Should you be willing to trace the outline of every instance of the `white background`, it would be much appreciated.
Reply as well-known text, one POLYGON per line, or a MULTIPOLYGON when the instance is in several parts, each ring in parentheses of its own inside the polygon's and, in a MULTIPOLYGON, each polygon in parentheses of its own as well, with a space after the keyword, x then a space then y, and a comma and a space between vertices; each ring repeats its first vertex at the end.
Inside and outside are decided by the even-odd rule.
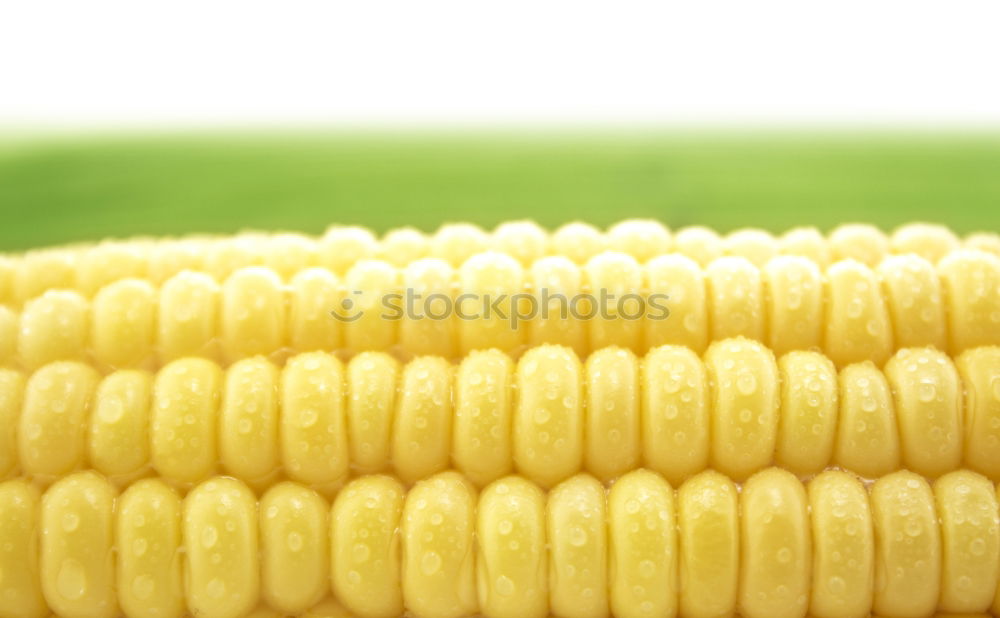
POLYGON ((0 129, 180 126, 343 125, 553 125, 826 124, 927 126, 950 125, 1000 125, 1000 2, 837 1, 643 2, 448 1, 366 2, 189 2, 0 0, 0 129))

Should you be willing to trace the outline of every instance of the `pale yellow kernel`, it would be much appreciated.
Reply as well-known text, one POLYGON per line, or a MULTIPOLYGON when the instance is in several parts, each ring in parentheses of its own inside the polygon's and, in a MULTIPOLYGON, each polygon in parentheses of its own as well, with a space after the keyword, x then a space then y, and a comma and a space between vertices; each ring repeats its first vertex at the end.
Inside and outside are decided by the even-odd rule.
POLYGON ((563 254, 541 258, 532 263, 527 275, 537 304, 535 315, 527 321, 527 343, 531 346, 546 344, 564 345, 572 348, 580 355, 585 355, 589 351, 588 328, 586 320, 578 319, 579 312, 574 312, 573 298, 579 298, 583 291, 583 273, 581 267, 563 254))
POLYGON ((704 351, 708 343, 709 321, 706 286, 702 268, 693 260, 682 255, 673 254, 656 257, 645 264, 644 271, 647 304, 643 321, 643 350, 666 344, 685 345, 700 354, 704 351))
POLYGON ((805 257, 816 263, 821 269, 825 269, 830 262, 830 250, 828 242, 819 230, 814 227, 800 227, 789 230, 776 240, 779 254, 805 257))
POLYGON ((211 475, 217 465, 216 440, 222 373, 217 365, 204 359, 189 358, 175 361, 163 368, 155 377, 151 426, 151 461, 158 473, 173 482, 185 484, 195 483, 211 475))
POLYGON ((262 480, 274 473, 280 462, 278 435, 279 413, 279 369, 262 357, 254 357, 235 362, 226 372, 219 417, 219 457, 223 468, 235 477, 250 483, 262 480))
POLYGON ((0 575, 0 593, 4 615, 13 618, 38 618, 49 614, 42 592, 38 559, 24 559, 36 555, 40 516, 40 491, 25 479, 17 479, 0 483, 0 575))
POLYGON ((447 262, 438 258, 426 258, 414 261, 404 268, 402 274, 404 299, 400 305, 400 315, 392 314, 390 318, 399 320, 399 345, 413 355, 435 355, 450 359, 457 354, 457 321, 454 311, 454 288, 456 281, 455 269, 447 262))
POLYGON ((715 259, 724 255, 725 249, 722 238, 713 229, 701 226, 690 226, 678 230, 673 238, 674 251, 693 260, 701 267, 705 267, 715 259))
POLYGON ((596 351, 588 358, 585 368, 585 435, 584 465, 587 470, 601 481, 607 482, 633 469, 638 465, 641 456, 640 431, 639 362, 631 351, 615 347, 610 347, 596 351))
POLYGON ((565 256, 577 264, 583 265, 593 257, 606 250, 608 246, 605 236, 595 227, 587 223, 579 222, 572 222, 562 226, 553 233, 550 241, 552 254, 565 256))
POLYGON ((729 478, 714 471, 706 471, 687 480, 678 490, 677 501, 678 516, 680 614, 697 618, 708 618, 733 614, 736 607, 740 567, 739 558, 739 509, 737 488, 729 478))
POLYGON ((879 266, 877 271, 882 283, 882 289, 889 310, 896 347, 934 346, 943 350, 947 349, 947 338, 945 308, 940 279, 932 263, 915 255, 888 256, 879 266))
POLYGON ((262 596, 270 606, 286 614, 300 614, 320 600, 329 589, 330 546, 329 505, 316 492, 291 482, 283 482, 270 488, 260 500, 260 510, 261 578, 262 596))
POLYGON ((452 440, 451 436, 453 412, 452 394, 454 375, 454 370, 446 360, 439 357, 420 357, 410 362, 403 370, 392 435, 392 460, 397 475, 406 482, 413 482, 448 468, 452 440))
POLYGON ((17 304, 23 304, 49 290, 64 289, 73 289, 75 285, 75 270, 73 266, 73 255, 70 251, 58 250, 42 250, 28 252, 21 257, 14 273, 13 286, 13 295, 17 304))
POLYGON ((0 367, 18 365, 17 356, 19 325, 19 315, 7 306, 0 305, 0 367))
POLYGON ((709 427, 711 410, 710 395, 705 367, 700 358, 691 349, 681 346, 661 346, 650 351, 642 361, 640 383, 641 411, 641 434, 644 465, 664 476, 670 482, 678 485, 690 476, 703 470, 708 466, 711 444, 709 427))
POLYGON ((206 273, 183 271, 167 281, 160 290, 159 306, 157 312, 157 338, 161 358, 166 361, 188 356, 200 355, 213 358, 219 311, 219 287, 215 280, 206 273))
POLYGON ((933 493, 926 480, 910 472, 900 471, 881 477, 871 488, 871 502, 875 536, 874 612, 888 616, 915 616, 932 615, 938 603, 941 580, 941 544, 933 493))
POLYGON ((951 253, 939 262, 938 271, 942 282, 948 322, 949 342, 949 352, 954 356, 970 348, 983 345, 995 345, 1000 343, 1000 257, 983 251, 963 249, 951 253))
POLYGON ((361 471, 368 473, 381 471, 388 468, 391 457, 391 434, 395 412, 398 379, 401 369, 398 361, 386 353, 378 352, 364 352, 354 357, 347 366, 347 424, 351 457, 351 463, 361 471))
POLYGON ((874 226, 867 224, 844 224, 834 229, 829 235, 829 243, 832 261, 851 259, 873 268, 879 264, 889 251, 889 243, 884 233, 874 226))
POLYGON ((62 478, 47 491, 42 499, 39 523, 39 551, 40 577, 45 598, 50 608, 60 616, 113 617, 119 615, 115 590, 115 573, 112 549, 114 545, 114 517, 115 491, 107 481, 93 472, 82 472, 62 478))
POLYGON ((901 457, 897 422, 890 388, 883 374, 870 362, 847 366, 838 376, 839 392, 838 396, 839 408, 838 427, 833 460, 835 464, 867 478, 876 478, 898 469, 901 457))
POLYGON ((669 230, 657 220, 632 219, 620 222, 610 227, 607 233, 608 250, 629 254, 640 263, 644 263, 657 256, 670 252, 672 243, 669 230))
POLYGON ((29 369, 36 369, 47 363, 62 360, 83 360, 85 356, 90 325, 90 310, 88 302, 77 292, 66 290, 49 290, 26 304, 21 314, 18 342, 18 354, 23 365, 29 369))
POLYGON ((744 257, 736 256, 726 256, 713 261, 705 270, 708 299, 710 335, 709 341, 716 341, 730 337, 741 336, 763 341, 766 325, 763 286, 760 270, 744 257))
POLYGON ((741 615, 750 618, 775 618, 803 616, 807 610, 811 578, 812 546, 806 493, 800 481, 784 469, 772 468, 756 474, 746 482, 740 495, 741 517, 741 566, 739 606, 741 615))
POLYGON ((585 320, 589 333, 590 350, 615 345, 641 353, 643 320, 645 313, 645 303, 643 299, 643 271, 639 262, 628 253, 608 251, 591 258, 583 269, 584 288, 588 291, 589 300, 578 304, 579 317, 585 320))
POLYGON ((797 256, 778 256, 771 260, 762 270, 768 320, 768 345, 777 356, 795 350, 807 350, 819 348, 822 342, 823 306, 823 279, 819 267, 809 259, 797 256))
POLYGON ((4 479, 13 474, 18 466, 18 431, 24 398, 26 379, 21 372, 9 369, 0 368, 0 479, 4 479))
POLYGON ((318 261, 318 244, 316 240, 302 234, 287 233, 278 233, 265 239, 262 243, 262 264, 276 273, 284 280, 289 280, 299 272, 316 265, 318 261))
POLYGON ((92 297, 105 286, 127 278, 146 278, 148 266, 148 250, 152 247, 143 243, 106 241, 82 251, 75 258, 75 279, 76 289, 86 296, 92 297))
POLYGON ((513 296, 525 293, 526 274, 520 263, 508 255, 491 251, 477 254, 466 260, 459 269, 458 278, 462 294, 455 299, 459 338, 459 351, 463 355, 473 350, 496 348, 506 352, 513 352, 521 346, 525 339, 526 324, 521 318, 525 303, 518 302, 513 296))
POLYGON ((228 277, 222 288, 220 316, 221 326, 220 331, 224 353, 230 362, 258 354, 270 354, 283 347, 286 328, 285 301, 281 280, 274 271, 261 267, 250 267, 236 271, 228 277))
POLYGON ((893 333, 888 310, 877 276, 871 268, 854 260, 836 262, 827 270, 826 305, 824 343, 824 351, 838 367, 868 360, 880 365, 887 361, 893 350, 893 333))
POLYGON ((138 367, 148 363, 153 353, 157 302, 155 289, 146 281, 137 279, 122 279, 108 285, 99 291, 93 301, 90 339, 95 359, 101 364, 116 368, 138 367))
POLYGON ((455 411, 452 447, 452 456, 455 467, 477 486, 481 487, 510 473, 513 467, 512 442, 512 414, 514 395, 514 364, 510 357, 496 349, 471 353, 462 360, 455 379, 455 411))
POLYGON ((28 381, 18 430, 18 450, 23 473, 37 477, 44 482, 55 480, 74 471, 83 465, 86 457, 86 427, 99 377, 90 366, 71 361, 62 361, 47 365, 33 374, 28 381))
POLYGON ((584 454, 583 373, 579 360, 571 350, 558 346, 542 346, 528 350, 521 358, 516 368, 516 386, 518 394, 513 416, 513 455, 516 468, 529 479, 547 489, 578 472, 582 466, 584 454))
POLYGON ((321 351, 335 351, 343 346, 343 322, 335 317, 333 312, 341 311, 344 292, 336 275, 324 268, 310 268, 300 272, 290 279, 288 293, 287 341, 290 347, 298 352, 321 351))
POLYGON ((334 594, 353 615, 369 616, 399 616, 404 611, 400 571, 400 543, 397 530, 403 508, 404 492, 398 481, 386 476, 375 475, 358 478, 347 485, 337 496, 330 516, 332 550, 330 570, 334 594))
POLYGON ((257 504, 253 494, 242 482, 230 478, 216 477, 199 485, 186 496, 183 507, 183 535, 185 551, 186 595, 188 609, 195 615, 204 615, 222 618, 235 618, 245 615, 258 604, 260 589, 257 504))
POLYGON ((88 440, 89 462, 95 469, 117 482, 130 480, 145 471, 150 463, 150 414, 152 401, 153 377, 149 372, 135 370, 121 370, 106 376, 97 388, 94 406, 90 416, 88 440))
POLYGON ((811 475, 822 471, 832 460, 838 421, 838 386, 836 370, 830 360, 816 352, 799 351, 791 352, 780 358, 778 363, 781 387, 781 406, 776 454, 777 464, 801 476, 811 475))
POLYGON ((549 494, 546 506, 546 518, 549 559, 550 607, 554 615, 602 618, 608 615, 608 560, 607 515, 605 492, 600 482, 586 475, 577 475, 558 485, 549 494))
POLYGON ((748 228, 731 232, 723 241, 724 251, 726 255, 743 257, 759 268, 763 267, 769 260, 777 254, 777 249, 774 237, 767 230, 748 228))
POLYGON ((436 231, 431 240, 430 256, 440 258, 448 262, 455 267, 459 267, 471 257, 488 250, 491 243, 490 236, 478 226, 466 223, 444 224, 436 231))
POLYGON ((480 496, 477 512, 476 539, 477 581, 478 603, 482 614, 498 618, 541 618, 548 615, 549 603, 547 553, 546 549, 545 496, 537 486, 519 477, 505 477, 489 485, 480 496))
POLYGON ((329 228, 320 240, 317 248, 319 264, 338 275, 343 275, 356 263, 362 260, 375 257, 378 250, 378 243, 375 237, 369 230, 359 227, 350 227, 334 226, 329 228))
POLYGON ((961 379, 964 393, 963 409, 964 427, 964 443, 963 448, 965 465, 995 481, 1000 481, 1000 390, 1000 348, 991 346, 968 350, 954 360, 961 379))
POLYGON ((371 350, 389 350, 397 341, 399 320, 390 318, 398 312, 398 299, 390 295, 399 294, 400 273, 398 269, 385 262, 374 260, 362 260, 349 269, 344 281, 344 297, 339 307, 334 307, 336 318, 343 322, 344 342, 347 348, 357 352, 371 350))
POLYGON ((898 227, 892 234, 890 238, 890 247, 892 252, 896 254, 915 254, 930 262, 935 263, 952 251, 959 248, 960 243, 956 235, 946 226, 926 223, 911 223, 898 227))
POLYGON ((427 256, 430 250, 430 241, 424 233, 414 228, 405 227, 391 230, 384 235, 380 242, 377 257, 394 265, 400 267, 427 256))
POLYGON ((470 484, 459 474, 449 471, 417 483, 407 494, 401 517, 401 540, 403 560, 401 569, 402 591, 406 609, 414 615, 421 617, 454 618, 475 614, 478 608, 475 574, 474 541, 476 495, 470 484))
POLYGON ((529 266, 536 260, 544 256, 548 253, 549 244, 548 233, 534 221, 509 221, 499 225, 493 232, 492 247, 496 250, 510 255, 519 261, 525 266, 529 266))

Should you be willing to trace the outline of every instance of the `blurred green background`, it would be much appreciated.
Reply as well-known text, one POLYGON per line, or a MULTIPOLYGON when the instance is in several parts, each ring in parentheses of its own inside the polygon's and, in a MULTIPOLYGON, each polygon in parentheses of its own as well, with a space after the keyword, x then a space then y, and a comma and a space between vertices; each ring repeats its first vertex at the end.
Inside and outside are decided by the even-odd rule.
POLYGON ((195 232, 231 232, 249 228, 319 232, 332 223, 364 224, 380 232, 407 224, 429 231, 446 221, 466 220, 490 227, 503 220, 530 218, 550 227, 578 218, 601 226, 628 217, 655 217, 674 227, 697 223, 723 230, 755 225, 775 232, 806 223, 826 230, 841 222, 867 221, 889 229, 904 221, 923 220, 946 223, 959 232, 1000 229, 1000 135, 777 133, 667 133, 654 131, 613 134, 447 133, 182 134, 12 138, 0 142, 0 250, 13 251, 35 246, 143 234, 167 235, 195 232))

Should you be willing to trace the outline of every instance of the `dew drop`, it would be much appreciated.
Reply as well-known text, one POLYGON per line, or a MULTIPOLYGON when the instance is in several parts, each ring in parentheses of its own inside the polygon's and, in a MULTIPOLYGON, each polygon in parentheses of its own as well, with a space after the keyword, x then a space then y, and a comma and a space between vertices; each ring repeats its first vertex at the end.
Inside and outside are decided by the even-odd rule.
POLYGON ((514 583, 509 577, 501 575, 495 582, 495 588, 498 595, 503 596, 511 596, 514 592, 515 588, 514 583))
POLYGON ((135 577, 132 583, 132 591, 135 597, 140 600, 145 600, 152 596, 155 589, 155 583, 151 576, 145 574, 135 577))
POLYGON ((424 574, 429 576, 435 574, 441 568, 442 560, 439 554, 433 551, 426 552, 421 559, 421 569, 424 574))
POLYGON ((68 559, 63 562, 57 575, 56 585, 60 596, 68 600, 76 600, 81 598, 85 594, 87 587, 87 583, 86 574, 81 563, 72 559, 68 559))
POLYGON ((208 526, 201 532, 201 543, 205 549, 212 548, 216 543, 218 539, 218 532, 214 526, 208 526))

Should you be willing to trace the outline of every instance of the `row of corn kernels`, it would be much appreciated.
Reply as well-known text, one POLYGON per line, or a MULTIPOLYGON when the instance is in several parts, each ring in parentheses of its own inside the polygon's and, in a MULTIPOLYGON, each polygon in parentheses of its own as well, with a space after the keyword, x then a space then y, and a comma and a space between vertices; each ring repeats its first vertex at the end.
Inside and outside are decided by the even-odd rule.
POLYGON ((827 470, 805 484, 785 470, 771 469, 755 474, 740 487, 724 475, 709 470, 686 481, 676 489, 656 473, 637 469, 605 489, 595 478, 579 474, 546 493, 520 476, 499 479, 479 493, 458 473, 445 472, 405 490, 397 480, 379 475, 357 478, 336 495, 331 508, 322 496, 296 483, 279 483, 258 499, 242 482, 227 478, 208 479, 183 497, 159 480, 143 480, 119 495, 112 484, 90 471, 62 479, 43 494, 22 479, 0 483, 0 615, 5 618, 45 616, 48 608, 65 618, 208 616, 223 618, 243 616, 262 601, 287 615, 303 612, 331 592, 353 615, 368 618, 408 615, 441 618, 482 615, 488 618, 583 617, 724 616, 737 611, 746 618, 862 618, 874 612, 895 617, 925 617, 935 612, 999 611, 1000 523, 996 490, 986 478, 962 469, 929 484, 923 477, 902 470, 878 479, 867 489, 854 475, 827 470))
POLYGON ((796 228, 777 238, 762 230, 744 229, 723 236, 705 227, 687 227, 673 234, 659 222, 631 220, 614 225, 605 233, 585 223, 570 223, 551 233, 531 222, 505 222, 490 234, 471 224, 447 224, 430 236, 409 228, 390 231, 380 240, 365 228, 333 227, 320 238, 290 233, 246 233, 231 237, 197 237, 177 239, 137 239, 126 241, 108 241, 95 245, 37 250, 18 256, 0 257, 0 303, 18 306, 49 289, 76 289, 89 298, 106 284, 128 277, 146 278, 157 284, 185 269, 204 271, 221 280, 239 268, 254 265, 269 266, 288 280, 297 272, 312 266, 323 266, 341 275, 360 259, 382 259, 400 267, 423 257, 439 257, 456 267, 473 255, 490 249, 508 253, 526 266, 546 255, 562 255, 581 265, 604 250, 622 251, 642 262, 666 253, 685 254, 704 266, 723 255, 745 256, 760 267, 775 255, 802 255, 823 266, 842 259, 855 259, 873 267, 889 255, 914 253, 934 262, 961 246, 986 250, 1000 255, 1000 237, 994 234, 973 234, 962 241, 946 227, 915 223, 900 227, 889 236, 871 225, 842 225, 826 237, 814 228, 796 228))
POLYGON ((74 291, 49 291, 28 303, 20 314, 0 305, 0 363, 32 369, 57 360, 91 360, 101 369, 128 367, 154 368, 172 359, 193 355, 231 362, 256 354, 277 355, 314 350, 399 350, 411 355, 432 354, 454 359, 477 349, 497 348, 515 353, 525 346, 554 343, 570 346, 582 355, 613 344, 641 353, 661 344, 686 345, 701 353, 711 341, 740 335, 765 342, 779 354, 798 349, 821 349, 840 367, 867 359, 882 365, 897 348, 931 345, 955 355, 973 347, 1000 344, 1000 258, 986 252, 964 250, 951 253, 936 266, 913 255, 889 257, 874 269, 852 260, 838 262, 823 271, 805 258, 779 256, 760 269, 741 257, 722 257, 703 268, 681 255, 662 256, 643 264, 622 253, 602 253, 581 267, 562 257, 543 258, 527 269, 505 254, 487 253, 474 256, 457 269, 438 259, 419 260, 402 269, 379 261, 363 261, 351 268, 342 280, 325 268, 302 271, 286 286, 275 272, 262 267, 241 268, 220 285, 207 273, 182 272, 156 288, 144 280, 125 279, 104 287, 91 302, 74 291), (542 313, 542 291, 550 296, 542 313), (600 291, 613 295, 602 305, 600 291), (422 295, 405 301, 410 291, 422 295))
POLYGON ((93 467, 123 485, 151 472, 179 486, 198 482, 221 470, 259 488, 286 477, 329 493, 355 472, 391 471, 409 483, 454 466, 479 487, 514 471, 547 488, 583 470, 607 481, 643 465, 676 483, 711 466, 739 480, 774 463, 804 476, 834 464, 871 479, 905 467, 932 478, 965 466, 1000 482, 1000 347, 973 348, 955 360, 931 348, 902 349, 881 370, 868 361, 838 370, 817 352, 792 352, 778 359, 758 342, 734 338, 713 344, 702 358, 681 346, 659 346, 641 359, 621 348, 604 348, 582 363, 571 349, 559 346, 534 347, 517 360, 495 350, 470 354, 456 367, 440 357, 419 357, 403 365, 385 353, 363 353, 346 364, 322 351, 297 355, 281 368, 258 356, 223 369, 208 360, 191 358, 174 361, 156 374, 126 369, 101 378, 91 367, 77 362, 59 362, 43 367, 28 378, 13 370, 0 370, 0 478, 20 473, 47 483, 83 467, 93 467))

